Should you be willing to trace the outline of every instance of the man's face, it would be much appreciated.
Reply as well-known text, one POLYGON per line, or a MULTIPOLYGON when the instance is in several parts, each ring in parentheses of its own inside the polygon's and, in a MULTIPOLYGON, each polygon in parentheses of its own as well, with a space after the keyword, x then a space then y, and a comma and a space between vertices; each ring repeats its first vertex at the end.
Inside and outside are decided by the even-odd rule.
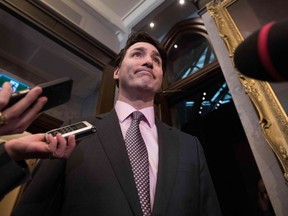
POLYGON ((163 75, 162 64, 162 60, 158 51, 152 44, 144 42, 137 42, 130 47, 127 51, 120 66, 115 70, 114 75, 114 79, 119 79, 119 92, 131 94, 138 92, 142 92, 144 94, 149 94, 154 96, 155 94, 161 87, 163 75))

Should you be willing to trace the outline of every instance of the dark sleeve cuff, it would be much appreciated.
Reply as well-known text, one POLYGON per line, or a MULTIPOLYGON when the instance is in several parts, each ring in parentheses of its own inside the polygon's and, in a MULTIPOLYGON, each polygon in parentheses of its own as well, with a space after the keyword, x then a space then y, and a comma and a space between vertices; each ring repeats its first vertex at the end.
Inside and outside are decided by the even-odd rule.
POLYGON ((28 166, 24 160, 22 161, 17 162, 12 159, 8 154, 5 149, 3 143, 0 143, 0 174, 1 178, 0 185, 0 197, 4 196, 4 195, 29 179, 30 175, 29 171, 28 166))

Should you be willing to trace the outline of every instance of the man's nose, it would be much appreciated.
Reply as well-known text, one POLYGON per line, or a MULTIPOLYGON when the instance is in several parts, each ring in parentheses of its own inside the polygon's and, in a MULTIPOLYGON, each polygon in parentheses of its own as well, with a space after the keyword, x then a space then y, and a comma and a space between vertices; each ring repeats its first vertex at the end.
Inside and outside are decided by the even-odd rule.
POLYGON ((145 60, 145 63, 143 65, 149 68, 153 68, 153 59, 151 57, 147 57, 145 60))
POLYGON ((153 66, 152 62, 147 62, 149 61, 146 62, 142 65, 148 67, 146 68, 151 68, 152 70, 153 66))

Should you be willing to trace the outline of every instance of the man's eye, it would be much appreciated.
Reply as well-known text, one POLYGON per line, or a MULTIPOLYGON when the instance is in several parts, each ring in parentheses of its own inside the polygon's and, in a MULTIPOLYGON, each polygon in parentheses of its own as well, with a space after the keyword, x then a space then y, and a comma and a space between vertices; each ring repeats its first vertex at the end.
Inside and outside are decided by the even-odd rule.
POLYGON ((133 53, 133 55, 131 56, 136 57, 140 57, 141 55, 141 53, 133 53))
POLYGON ((160 65, 161 61, 157 58, 154 58, 154 62, 159 65, 160 65))

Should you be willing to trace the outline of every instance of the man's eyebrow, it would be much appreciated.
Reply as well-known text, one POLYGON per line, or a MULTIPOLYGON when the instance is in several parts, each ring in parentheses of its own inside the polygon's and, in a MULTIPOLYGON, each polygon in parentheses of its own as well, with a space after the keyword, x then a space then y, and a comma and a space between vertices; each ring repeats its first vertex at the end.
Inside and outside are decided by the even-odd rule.
POLYGON ((157 51, 153 51, 153 56, 155 56, 161 58, 161 56, 159 52, 157 51))
POLYGON ((140 51, 144 52, 146 49, 143 47, 136 47, 131 50, 132 51, 140 51))
MULTIPOLYGON (((144 47, 136 47, 130 51, 140 51, 145 52, 147 49, 144 47)), ((158 50, 155 50, 151 53, 153 53, 153 56, 161 58, 161 56, 158 50)))

